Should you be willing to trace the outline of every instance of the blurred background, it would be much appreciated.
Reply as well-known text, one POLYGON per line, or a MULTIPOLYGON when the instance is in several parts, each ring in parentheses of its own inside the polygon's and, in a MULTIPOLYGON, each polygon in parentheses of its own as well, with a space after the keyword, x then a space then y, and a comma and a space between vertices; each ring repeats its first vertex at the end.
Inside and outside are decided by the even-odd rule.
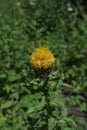
MULTIPOLYGON (((3 96, 5 101, 8 96, 9 89, 9 85, 14 87, 19 84, 20 79, 23 79, 21 70, 27 68, 28 64, 28 60, 29 56, 34 49, 34 48, 42 46, 48 46, 52 50, 54 55, 56 58, 55 68, 63 72, 64 74, 64 84, 61 89, 66 105, 69 110, 71 117, 77 122, 79 130, 87 130, 87 0, 77 0, 79 1, 73 0, 0 0, 0 101, 3 96)), ((0 119, 3 123, 3 120, 0 119)), ((14 95, 14 97, 16 96, 18 95, 14 95)))

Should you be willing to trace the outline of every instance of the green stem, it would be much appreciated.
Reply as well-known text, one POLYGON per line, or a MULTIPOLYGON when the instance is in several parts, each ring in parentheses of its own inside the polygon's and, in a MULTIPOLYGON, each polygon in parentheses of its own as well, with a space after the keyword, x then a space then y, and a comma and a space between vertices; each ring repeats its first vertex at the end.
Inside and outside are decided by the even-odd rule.
POLYGON ((48 85, 48 79, 50 78, 47 77, 45 82, 44 82, 42 90, 44 94, 46 102, 45 110, 46 109, 47 110, 47 114, 45 118, 46 124, 46 128, 48 128, 48 120, 50 116, 51 112, 50 109, 51 111, 50 107, 50 103, 49 94, 49 89, 47 85, 48 85))

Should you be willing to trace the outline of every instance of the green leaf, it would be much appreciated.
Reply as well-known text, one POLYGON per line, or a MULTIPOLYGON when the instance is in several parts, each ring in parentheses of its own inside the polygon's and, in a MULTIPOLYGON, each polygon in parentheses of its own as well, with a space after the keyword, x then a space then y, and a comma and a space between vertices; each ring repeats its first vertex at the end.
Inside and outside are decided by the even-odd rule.
POLYGON ((62 130, 64 130, 64 129, 67 125, 66 121, 64 119, 60 119, 62 120, 59 120, 59 124, 62 130))
POLYGON ((0 77, 1 79, 6 78, 6 74, 0 74, 0 77))
POLYGON ((86 111, 87 109, 87 104, 83 102, 84 103, 80 104, 80 108, 82 111, 86 111))
POLYGON ((13 104, 13 102, 12 101, 8 101, 6 102, 1 105, 1 109, 5 109, 10 108, 13 104))
POLYGON ((55 129, 56 126, 58 122, 55 118, 52 117, 48 119, 48 130, 52 130, 55 129))
POLYGON ((77 126, 75 122, 71 119, 70 118, 66 118, 64 119, 68 125, 72 128, 74 128, 74 130, 77 130, 77 126))
POLYGON ((6 122, 7 118, 4 116, 3 115, 0 111, 0 129, 2 125, 3 126, 4 126, 6 122))
POLYGON ((21 77, 21 75, 20 74, 16 74, 16 72, 15 71, 11 71, 8 76, 10 82, 12 82, 20 79, 21 77))

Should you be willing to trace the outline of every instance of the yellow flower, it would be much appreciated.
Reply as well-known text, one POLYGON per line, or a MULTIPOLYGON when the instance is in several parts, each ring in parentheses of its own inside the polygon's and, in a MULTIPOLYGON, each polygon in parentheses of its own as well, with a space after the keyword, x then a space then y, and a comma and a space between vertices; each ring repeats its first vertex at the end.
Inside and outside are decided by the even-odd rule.
POLYGON ((32 53, 31 57, 31 61, 30 61, 32 65, 35 69, 39 70, 43 69, 46 70, 52 67, 55 60, 54 56, 53 55, 49 49, 45 47, 41 47, 41 48, 34 49, 36 50, 32 53))

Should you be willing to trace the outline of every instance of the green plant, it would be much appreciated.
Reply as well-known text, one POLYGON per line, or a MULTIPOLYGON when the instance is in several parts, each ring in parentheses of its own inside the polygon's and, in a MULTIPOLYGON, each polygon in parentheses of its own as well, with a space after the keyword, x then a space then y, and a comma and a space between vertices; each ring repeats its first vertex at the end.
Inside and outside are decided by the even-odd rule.
POLYGON ((52 130, 61 129, 59 130, 69 129, 73 130, 77 129, 76 126, 76 125, 72 119, 67 116, 67 110, 64 104, 64 102, 61 96, 60 90, 60 86, 62 82, 62 78, 63 78, 60 72, 56 71, 51 72, 51 74, 49 75, 41 76, 40 74, 40 77, 31 72, 32 76, 31 78, 30 71, 27 70, 24 80, 18 85, 16 84, 15 88, 9 92, 9 100, 3 99, 2 97, 1 104, 1 114, 3 121, 4 119, 3 124, 0 125, 1 129, 9 129, 9 130, 13 128, 13 130, 25 129, 26 130, 35 129, 33 130, 46 129, 52 130), (17 123, 18 121, 18 125, 17 123))
POLYGON ((35 73, 29 64, 29 58, 33 49, 35 48, 35 45, 32 41, 32 45, 30 46, 31 41, 30 43, 28 40, 28 35, 25 36, 23 31, 24 27, 25 21, 18 20, 18 21, 14 20, 14 30, 12 30, 11 25, 12 20, 11 22, 7 17, 1 23, 2 26, 0 34, 1 37, 0 42, 0 53, 1 59, 3 59, 0 64, 0 68, 2 68, 0 71, 0 84, 1 88, 0 95, 0 100, 1 104, 0 111, 0 129, 4 129, 9 130, 14 129, 12 130, 17 130, 22 129, 20 130, 36 129, 34 130, 43 129, 50 129, 48 130, 57 129, 63 129, 67 128, 76 129, 76 126, 74 122, 70 117, 70 120, 67 116, 67 111, 59 89, 61 85, 63 79, 63 75, 58 71, 56 70, 51 73, 51 74, 44 77, 36 75, 35 73))
MULTIPOLYGON (((65 104, 65 99, 62 98, 60 89, 61 85, 66 88, 68 86, 75 86, 73 90, 75 92, 81 92, 86 93, 87 87, 86 61, 87 55, 87 32, 86 28, 87 24, 86 5, 85 7, 83 0, 78 1, 64 0, 63 1, 57 0, 43 0, 45 1, 37 0, 16 0, 10 1, 12 0, 7 0, 8 4, 4 1, 0 4, 0 11, 1 9, 0 16, 0 107, 0 129, 3 130, 25 130, 40 129, 40 130, 45 128, 51 130, 49 129, 75 130, 76 126, 71 116, 69 118, 65 104), (36 74, 32 68, 29 64, 30 56, 33 50, 37 47, 41 47, 42 46, 48 46, 53 52, 56 59, 56 64, 55 62, 54 70, 48 75, 43 76, 36 74)), ((86 112, 86 102, 85 104, 81 102, 79 96, 74 97, 73 95, 67 100, 73 105, 79 105, 80 109, 86 112)), ((80 122, 80 117, 76 118, 73 118, 77 124, 80 122)), ((83 126, 84 124, 86 129, 86 123, 82 122, 83 126)))

